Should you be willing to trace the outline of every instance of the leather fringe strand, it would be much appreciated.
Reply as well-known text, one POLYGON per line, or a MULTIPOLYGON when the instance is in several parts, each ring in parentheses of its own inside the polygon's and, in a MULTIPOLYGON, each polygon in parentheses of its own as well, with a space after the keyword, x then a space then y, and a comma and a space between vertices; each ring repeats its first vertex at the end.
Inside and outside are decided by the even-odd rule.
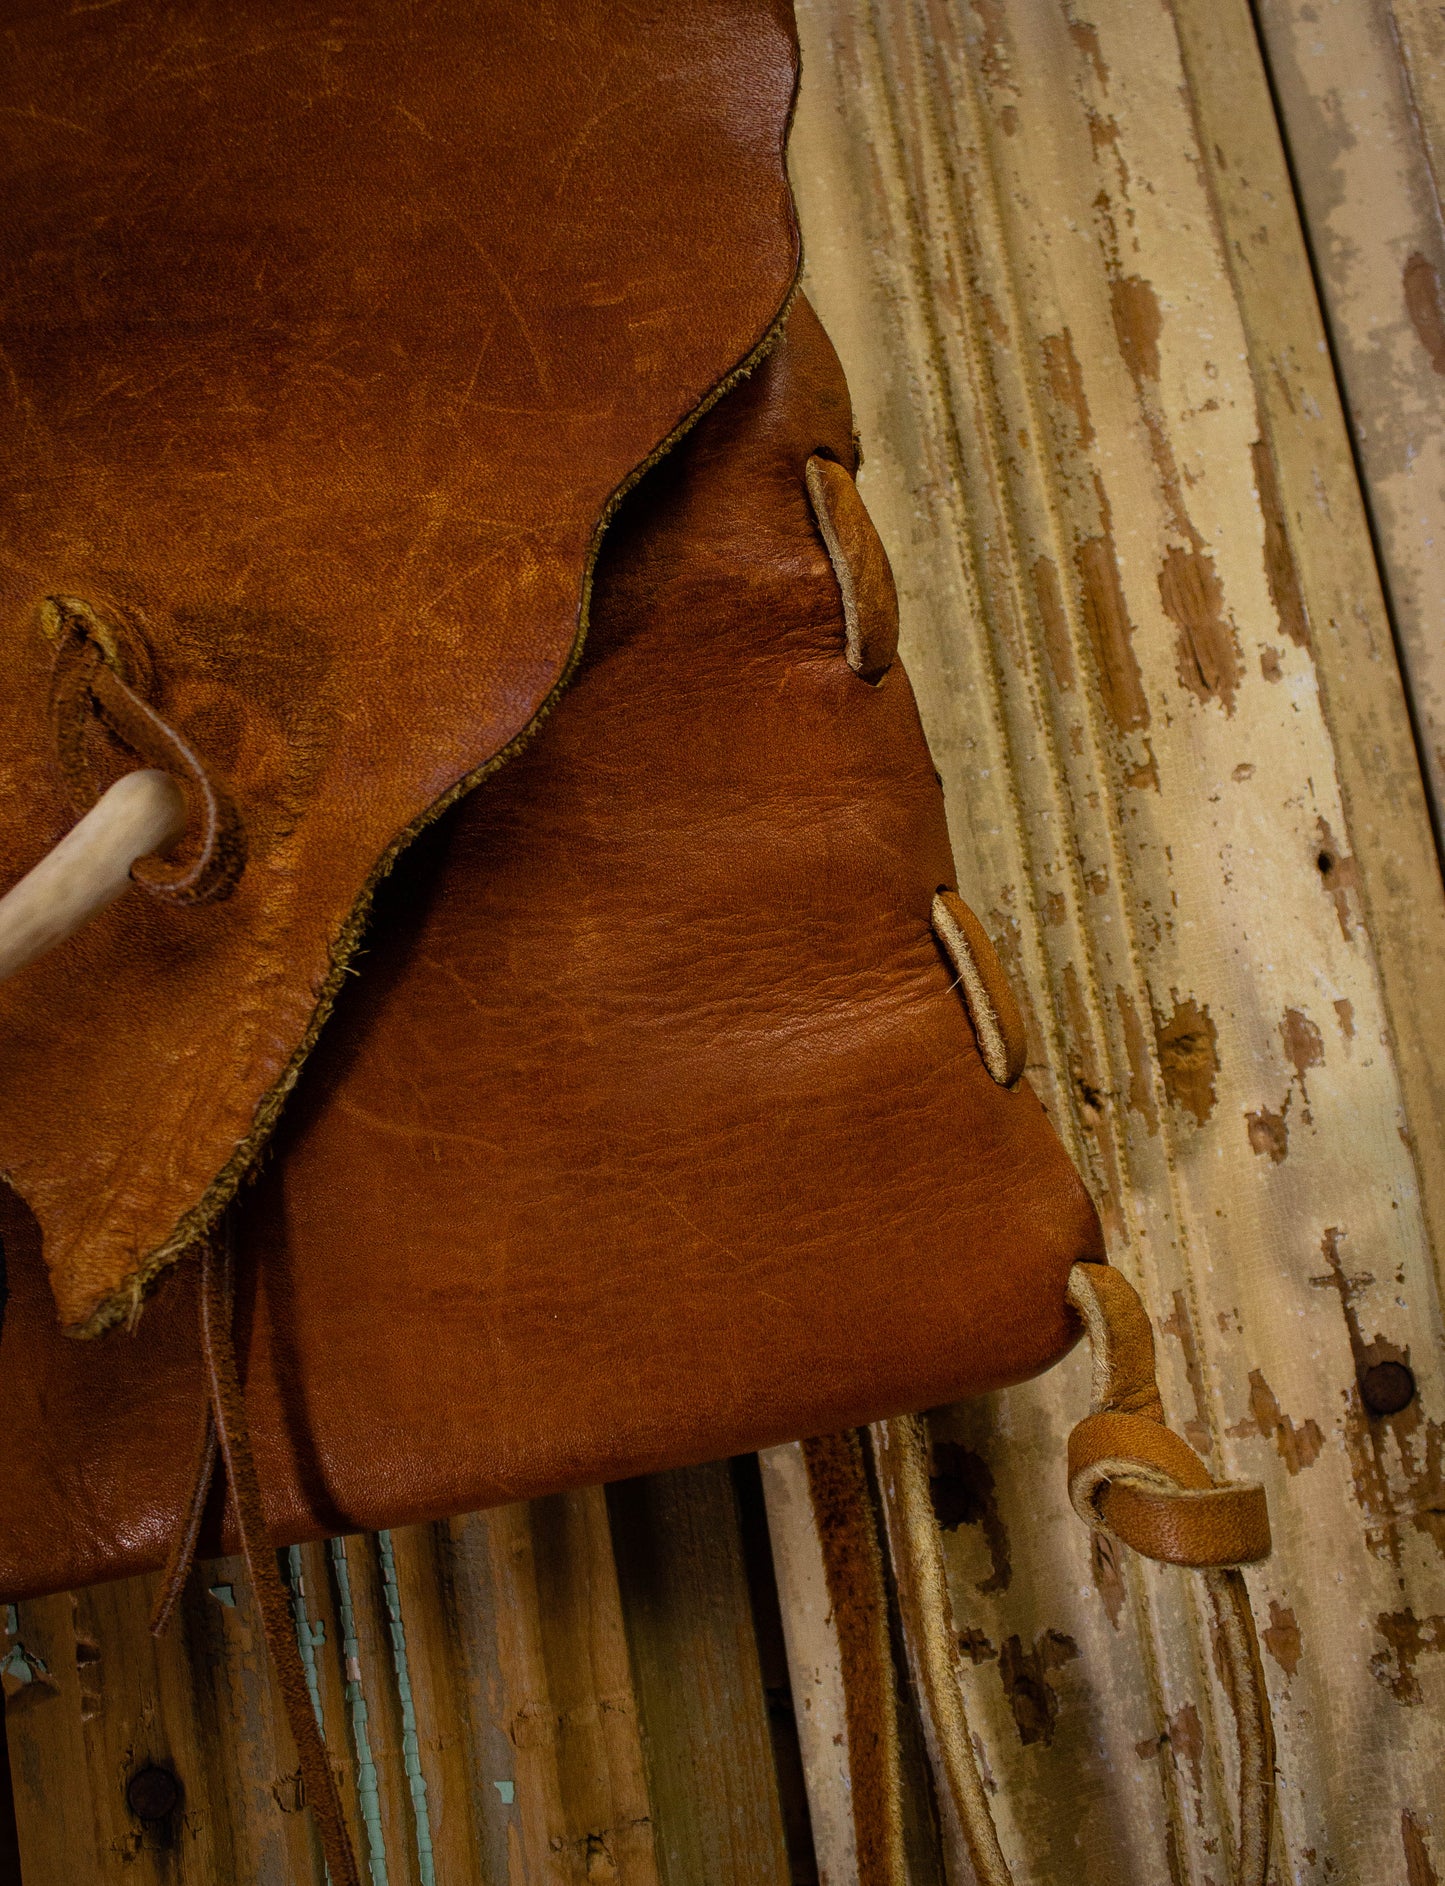
MULTIPOLYGON (((1237 1886, 1267 1886, 1274 1814, 1274 1738, 1255 1625, 1239 1561, 1253 1562, 1269 1552, 1269 1532, 1262 1491, 1253 1485, 1216 1486, 1194 1451, 1165 1428, 1154 1368, 1152 1329, 1138 1296, 1119 1272, 1103 1265, 1076 1264, 1068 1291, 1094 1342, 1095 1364, 1091 1413, 1075 1430, 1070 1446, 1070 1494, 1086 1522, 1154 1558, 1199 1569, 1211 1603, 1223 1682, 1236 1722, 1239 1768, 1237 1886)), ((971 1862, 980 1886, 1014 1886, 983 1784, 965 1703, 965 1683, 940 1536, 931 1504, 929 1434, 923 1417, 909 1416, 876 1424, 872 1431, 888 1539, 910 1663, 921 1706, 930 1761, 949 1828, 971 1862)))
POLYGON ((312 1811, 332 1886, 361 1886, 361 1878, 336 1779, 310 1696, 285 1589, 266 1532, 258 1478, 251 1448, 233 1342, 233 1286, 228 1227, 224 1224, 200 1241, 200 1330, 208 1397, 200 1430, 193 1487, 183 1524, 174 1542, 152 1619, 151 1630, 160 1635, 171 1619, 192 1562, 217 1461, 222 1461, 240 1542, 298 1757, 305 1801, 312 1811))

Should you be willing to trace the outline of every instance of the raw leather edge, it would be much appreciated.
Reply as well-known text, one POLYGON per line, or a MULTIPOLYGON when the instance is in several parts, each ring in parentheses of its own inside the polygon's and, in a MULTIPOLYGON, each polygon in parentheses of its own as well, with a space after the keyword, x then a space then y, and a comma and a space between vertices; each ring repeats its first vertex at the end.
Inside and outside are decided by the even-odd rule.
POLYGON ((800 67, 795 36, 793 89, 783 129, 782 156, 791 226, 793 269, 782 301, 759 340, 613 491, 598 516, 584 565, 574 640, 562 670, 529 721, 503 748, 453 784, 393 839, 374 866, 331 949, 332 964, 308 1025, 279 1080, 261 1097, 249 1132, 197 1202, 177 1222, 169 1237, 147 1254, 123 1286, 102 1300, 85 1322, 62 1327, 75 1340, 93 1340, 121 1322, 132 1330, 139 1321, 146 1295, 165 1270, 186 1254, 212 1227, 253 1170, 327 1022, 365 930, 376 891, 400 857, 421 832, 520 753, 535 736, 575 675, 585 645, 596 565, 607 530, 627 495, 723 397, 755 371, 778 343, 800 289, 803 263, 801 234, 786 160, 798 94, 800 67))

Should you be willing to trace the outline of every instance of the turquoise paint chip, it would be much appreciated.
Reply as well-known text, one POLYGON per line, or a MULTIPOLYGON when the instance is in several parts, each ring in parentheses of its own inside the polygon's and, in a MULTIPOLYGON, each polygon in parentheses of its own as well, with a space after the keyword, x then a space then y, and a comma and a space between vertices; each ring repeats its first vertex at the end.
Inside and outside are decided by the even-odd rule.
POLYGON ((513 1780, 495 1780, 493 1784, 497 1790, 503 1804, 510 1805, 514 1804, 515 1794, 515 1788, 513 1780))

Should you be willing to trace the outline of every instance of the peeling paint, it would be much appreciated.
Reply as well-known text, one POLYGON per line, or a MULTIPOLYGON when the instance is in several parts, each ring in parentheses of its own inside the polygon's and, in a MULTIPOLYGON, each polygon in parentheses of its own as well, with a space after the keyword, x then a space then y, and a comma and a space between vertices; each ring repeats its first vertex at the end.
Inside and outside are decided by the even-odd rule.
POLYGON ((1425 1831, 1413 1813, 1407 1809, 1401 1813, 1401 1833, 1406 1865, 1406 1886, 1440 1886, 1439 1878, 1431 1860, 1426 1843, 1425 1831))
POLYGON ((1149 788, 1157 792, 1161 791, 1157 763, 1151 744, 1147 740, 1143 743, 1145 751, 1145 759, 1127 770, 1124 775, 1123 782, 1128 787, 1139 789, 1149 788))
POLYGON ((1408 1607, 1398 1612, 1378 1615, 1375 1629, 1385 1641, 1386 1649, 1370 1656, 1370 1667, 1373 1675, 1402 1703, 1415 1706, 1425 1699, 1416 1671, 1416 1663, 1420 1656, 1445 1652, 1445 1616, 1433 1615, 1421 1620, 1408 1607))
POLYGON ((1159 341, 1162 328, 1162 318, 1156 294, 1148 282, 1139 276, 1118 276, 1111 282, 1111 310, 1121 353, 1136 383, 1141 380, 1158 381, 1160 369, 1159 341))
POLYGON ((1032 565, 1031 578, 1042 627, 1045 650, 1055 684, 1061 692, 1072 692, 1076 684, 1073 654, 1057 569, 1051 557, 1039 556, 1032 565))
POLYGON ((1423 254, 1416 252, 1409 257, 1403 272, 1403 287, 1405 303, 1411 322, 1436 374, 1445 375, 1445 306, 1442 302, 1440 279, 1437 270, 1423 254))
POLYGON ((1306 1418, 1298 1428, 1291 1417, 1285 1414, 1262 1372, 1256 1369, 1249 1372, 1250 1416, 1227 1429, 1232 1438, 1247 1438, 1254 1435, 1267 1439, 1272 1437, 1281 1458, 1292 1476, 1313 1464, 1324 1447, 1324 1434, 1313 1418, 1306 1418))
POLYGON ((998 1651, 986 1634, 975 1627, 970 1627, 958 1633, 958 1645, 961 1652, 969 1657, 971 1663, 976 1667, 985 1662, 998 1659, 998 1651))
POLYGON ((1001 1649, 998 1671, 1023 1745, 1040 1743, 1051 1744, 1060 1704, 1052 1680, 1053 1673, 1080 1655, 1074 1639, 1049 1628, 1036 1639, 1032 1651, 1024 1652, 1019 1635, 1010 1636, 1001 1649))
POLYGON ((1158 1134, 1159 1124, 1145 1029, 1133 998, 1121 984, 1115 989, 1115 1000, 1123 1032, 1130 1073, 1130 1083, 1127 1103, 1130 1109, 1144 1119, 1150 1137, 1158 1134))
POLYGON ((1204 1735, 1198 1711, 1194 1704, 1186 1701, 1173 1715, 1166 1718, 1168 1745, 1178 1766, 1181 1756, 1188 1767, 1190 1783, 1195 1796, 1196 1816, 1199 1812, 1203 1777, 1204 1735))
POLYGON ((1084 390, 1081 367, 1074 349, 1070 331, 1065 327, 1060 333, 1046 336, 1040 344, 1046 378, 1050 389, 1058 403, 1072 412, 1077 428, 1077 442, 1080 450, 1088 450, 1095 441, 1095 433, 1084 390))
POLYGON ((1321 818, 1317 822, 1318 846, 1315 861, 1324 890, 1334 901, 1344 941, 1352 941, 1353 919, 1349 901, 1351 892, 1360 893, 1357 859, 1341 850, 1327 821, 1321 818))
MULTIPOLYGON (((388 1872, 380 1804, 379 1777, 370 1746, 368 1708, 361 1679, 360 1644, 356 1627, 345 1539, 334 1538, 327 1543, 336 1584, 346 1684, 344 1694, 351 1725, 359 1808, 366 1838, 368 1864, 374 1886, 387 1886, 388 1872)), ((296 1588, 300 1590, 300 1554, 293 1548, 296 1588)), ((312 1695, 318 1723, 322 1722, 319 1696, 312 1695)))
POLYGON ((1068 26, 1069 35, 1076 48, 1091 62, 1097 80, 1102 89, 1107 90, 1109 83, 1109 71, 1103 60, 1097 28, 1090 23, 1070 18, 1068 26))
POLYGON ((1292 1609, 1282 1605, 1276 1600, 1270 1600, 1270 1624, 1261 1632, 1261 1638, 1268 1653, 1290 1679, 1296 1674, 1302 1654, 1302 1638, 1296 1617, 1292 1609))
POLYGON ((19 1625, 15 1623, 8 1626, 8 1634, 16 1638, 0 1664, 0 1686, 7 1712, 22 1706, 33 1705, 39 1698, 59 1694, 59 1686, 44 1659, 28 1650, 18 1638, 19 1625))
POLYGON ((1111 532, 1102 535, 1084 540, 1075 548, 1075 565, 1082 587, 1082 612, 1094 654, 1099 685, 1106 711, 1120 732, 1147 728, 1151 719, 1133 643, 1134 627, 1128 613, 1111 532))
POLYGON ((1256 492, 1260 503, 1264 527, 1264 559, 1267 582, 1281 628, 1296 646, 1308 647, 1310 639, 1307 609, 1292 546, 1273 455, 1266 440, 1260 437, 1251 447, 1256 492))
POLYGON ((1274 1164, 1282 1163, 1288 1155, 1288 1129, 1287 1116, 1292 1096, 1288 1094, 1278 1114, 1265 1107, 1246 1114, 1247 1135, 1252 1151, 1257 1155, 1267 1155, 1274 1164))
POLYGON ((1163 609, 1178 631, 1177 668, 1180 683, 1202 702, 1219 701, 1230 716, 1234 711, 1236 694, 1244 670, 1238 632, 1225 615, 1223 592, 1211 558, 1199 549, 1169 548, 1159 574, 1159 591, 1163 609))
POLYGON ((1213 1442, 1208 1419, 1206 1392, 1202 1361, 1189 1316, 1184 1291, 1177 1289, 1173 1291, 1173 1307, 1171 1315, 1160 1324, 1161 1331, 1177 1340, 1180 1344, 1195 1409, 1194 1417, 1183 1423, 1185 1436, 1198 1453, 1207 1456, 1212 1450, 1213 1442))
POLYGON ((955 1531, 963 1525, 980 1525, 992 1564, 991 1574, 976 1586, 982 1596, 1008 1590, 1012 1575, 1010 1543, 996 1497, 994 1475, 980 1454, 955 1442, 939 1441, 933 1445, 930 1487, 935 1516, 941 1531, 955 1531))
POLYGON ((386 1614, 401 1713, 403 1766, 413 1809, 413 1820, 420 1886, 436 1886, 434 1856, 425 1778, 420 1761, 419 1743, 405 1628, 391 1531, 382 1528, 376 1536, 386 1614))
POLYGON ((982 37, 979 59, 980 70, 990 86, 1017 91, 1009 70, 1009 51, 1006 29, 1007 8, 1003 0, 972 0, 973 11, 979 23, 982 37))
POLYGON ((1156 1048, 1166 1093, 1173 1104, 1191 1113, 1200 1126, 1208 1120, 1216 1103, 1215 1080, 1220 1066, 1217 1050, 1217 1030, 1206 1005, 1201 1005, 1192 997, 1181 1000, 1176 988, 1170 991, 1174 1012, 1166 1019, 1155 1010, 1154 1019, 1156 1048))
POLYGON ((1323 1038, 1320 1030, 1302 1010, 1287 1008, 1279 1028, 1286 1057, 1292 1065, 1304 1091, 1306 1070, 1322 1064, 1324 1060, 1323 1038))

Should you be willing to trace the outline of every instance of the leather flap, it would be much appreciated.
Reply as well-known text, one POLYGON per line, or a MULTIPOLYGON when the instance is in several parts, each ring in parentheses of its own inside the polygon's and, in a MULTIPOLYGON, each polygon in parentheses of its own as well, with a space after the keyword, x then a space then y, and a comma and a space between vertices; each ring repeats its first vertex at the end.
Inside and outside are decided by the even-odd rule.
POLYGON ((6 212, 0 243, 0 888, 32 866, 76 818, 76 796, 135 762, 87 711, 74 660, 87 638, 182 739, 238 823, 237 851, 198 904, 134 889, 72 941, 0 988, 0 1166, 39 1219, 62 1323, 88 1334, 134 1310, 148 1281, 202 1232, 251 1165, 346 972, 375 882, 406 839, 524 738, 568 674, 585 626, 589 573, 609 507, 633 477, 768 340, 795 275, 798 251, 782 156, 797 62, 790 18, 774 0, 568 0, 533 8, 482 0, 142 0, 112 9, 65 9, 34 0, 9 11, 0 129, 6 212))

